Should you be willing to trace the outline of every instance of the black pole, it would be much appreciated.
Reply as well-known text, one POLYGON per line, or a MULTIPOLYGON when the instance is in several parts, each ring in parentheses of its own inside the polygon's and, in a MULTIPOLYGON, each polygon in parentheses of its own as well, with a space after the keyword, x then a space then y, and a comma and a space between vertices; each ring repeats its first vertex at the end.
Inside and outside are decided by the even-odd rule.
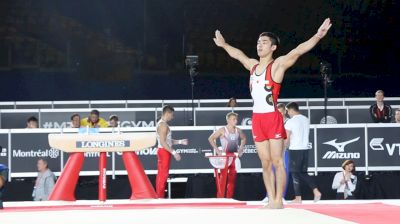
POLYGON ((330 65, 328 62, 322 61, 320 64, 320 69, 321 75, 323 79, 324 91, 324 116, 325 122, 323 123, 327 124, 328 123, 327 119, 328 115, 328 108, 327 110, 328 102, 328 87, 331 82, 329 78, 330 70, 330 65))
POLYGON ((194 118, 194 107, 195 109, 194 102, 194 86, 195 84, 194 79, 194 75, 191 73, 195 72, 193 70, 195 69, 191 68, 190 70, 191 84, 192 101, 192 120, 191 125, 195 126, 193 125, 195 125, 194 118))
POLYGON ((194 99, 194 87, 195 83, 194 78, 197 74, 198 76, 198 72, 196 71, 198 63, 198 56, 196 55, 187 55, 185 61, 186 66, 189 70, 189 74, 191 79, 191 85, 192 103, 192 114, 191 121, 189 125, 195 125, 195 113, 194 108, 195 110, 194 99))
POLYGON ((328 114, 327 105, 328 98, 327 94, 328 84, 328 75, 326 74, 324 74, 324 110, 325 124, 327 124, 327 118, 328 114))

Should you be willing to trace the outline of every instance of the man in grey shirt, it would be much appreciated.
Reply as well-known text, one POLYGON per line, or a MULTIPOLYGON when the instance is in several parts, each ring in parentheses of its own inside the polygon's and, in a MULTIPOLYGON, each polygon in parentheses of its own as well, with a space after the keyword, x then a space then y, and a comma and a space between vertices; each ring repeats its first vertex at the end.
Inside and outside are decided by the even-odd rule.
POLYGON ((34 201, 44 201, 48 200, 48 198, 54 186, 56 179, 56 178, 52 171, 48 168, 48 164, 46 160, 41 158, 37 161, 38 175, 37 180, 36 178, 35 184, 32 195, 34 201))

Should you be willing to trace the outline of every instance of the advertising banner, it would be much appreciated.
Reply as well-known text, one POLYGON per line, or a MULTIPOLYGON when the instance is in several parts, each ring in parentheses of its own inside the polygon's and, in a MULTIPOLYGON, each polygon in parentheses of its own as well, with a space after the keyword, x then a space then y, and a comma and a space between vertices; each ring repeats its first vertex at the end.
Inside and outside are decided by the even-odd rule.
POLYGON ((369 166, 400 166, 400 126, 398 127, 387 127, 383 128, 375 127, 368 127, 368 160, 369 166))
POLYGON ((364 128, 322 128, 317 130, 317 144, 318 167, 340 167, 343 162, 347 159, 351 159, 355 162, 356 166, 365 166, 365 139, 364 128))
POLYGON ((48 143, 48 133, 12 133, 11 136, 11 144, 12 146, 11 155, 12 172, 37 172, 36 161, 41 158, 47 160, 49 168, 54 172, 59 172, 61 169, 60 165, 61 151, 51 148, 48 143))

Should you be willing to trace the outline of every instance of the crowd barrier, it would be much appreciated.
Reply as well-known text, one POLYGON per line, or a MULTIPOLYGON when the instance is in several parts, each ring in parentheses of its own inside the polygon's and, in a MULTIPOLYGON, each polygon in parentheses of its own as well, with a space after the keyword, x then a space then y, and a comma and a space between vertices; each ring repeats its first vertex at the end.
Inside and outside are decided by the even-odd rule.
MULTIPOLYGON (((66 128, 70 127, 70 118, 73 113, 78 113, 83 118, 88 116, 91 109, 87 108, 78 108, 76 109, 4 109, 0 110, 0 128, 5 129, 26 128, 26 119, 32 115, 39 119, 39 128, 66 128)), ((106 119, 111 115, 118 115, 121 127, 154 127, 161 114, 162 107, 157 108, 106 108, 100 109, 100 116, 106 119)), ((228 112, 234 111, 239 114, 239 124, 243 126, 247 126, 251 125, 252 111, 252 107, 239 107, 235 108, 219 107, 201 107, 195 108, 194 115, 194 126, 207 126, 222 125, 226 124, 225 117, 228 112)), ((344 124, 367 123, 372 122, 371 116, 369 112, 369 106, 328 106, 328 111, 327 124, 344 124)), ((325 124, 324 106, 301 106, 299 111, 310 119, 311 124, 325 124)), ((171 123, 172 126, 188 126, 193 124, 192 117, 192 108, 181 108, 177 107, 175 110, 175 118, 171 123)), ((393 108, 400 108, 400 105, 394 105, 393 108)))
MULTIPOLYGON (((0 109, 52 109, 75 108, 97 108, 95 109, 104 108, 144 108, 148 107, 152 108, 161 107, 166 104, 172 105, 176 107, 192 107, 192 100, 82 100, 80 101, 14 101, 0 102, 0 109)), ((374 104, 376 100, 372 97, 364 98, 328 98, 328 106, 365 106, 374 104)), ((324 106, 324 98, 283 98, 278 100, 283 103, 296 102, 301 106, 324 106)), ((228 99, 194 99, 194 107, 226 107, 228 99)), ((253 101, 250 99, 237 99, 238 105, 241 107, 251 107, 253 101)), ((400 105, 400 97, 386 97, 385 102, 391 105, 400 105)))
MULTIPOLYGON (((308 171, 317 174, 321 172, 339 171, 341 163, 348 158, 354 160, 358 171, 363 171, 367 174, 371 171, 387 171, 400 170, 400 124, 332 124, 330 125, 311 125, 310 135, 309 166, 308 171)), ((58 176, 67 160, 69 155, 49 146, 48 133, 64 133, 77 132, 77 129, 0 129, 0 162, 9 166, 9 178, 22 177, 33 177, 37 175, 36 168, 36 161, 42 157, 48 160, 49 166, 58 176)), ((213 169, 204 154, 212 151, 207 139, 219 126, 183 126, 181 127, 171 127, 175 139, 188 138, 190 144, 186 146, 178 145, 174 148, 181 154, 182 158, 181 162, 171 161, 171 174, 179 174, 212 173, 213 169)), ((239 172, 246 173, 261 172, 261 166, 252 137, 250 127, 242 126, 248 141, 245 147, 244 155, 241 159, 241 168, 239 172)), ((157 174, 157 150, 154 146, 137 152, 147 174, 157 174)), ((108 175, 126 175, 121 158, 121 153, 108 153, 108 175)), ((98 161, 99 153, 85 153, 85 160, 81 175, 98 175, 98 161)), ((154 127, 140 128, 100 129, 100 132, 139 132, 155 131, 154 127)))

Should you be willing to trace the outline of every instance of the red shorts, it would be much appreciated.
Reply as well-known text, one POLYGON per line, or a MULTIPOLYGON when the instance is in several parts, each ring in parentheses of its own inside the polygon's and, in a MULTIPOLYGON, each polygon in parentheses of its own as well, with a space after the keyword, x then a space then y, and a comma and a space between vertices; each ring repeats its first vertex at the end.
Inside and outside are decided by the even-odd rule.
POLYGON ((252 120, 252 128, 253 138, 255 142, 260 142, 271 139, 286 139, 286 133, 283 122, 283 118, 280 112, 278 111, 274 111, 276 112, 262 113, 253 113, 252 120))

